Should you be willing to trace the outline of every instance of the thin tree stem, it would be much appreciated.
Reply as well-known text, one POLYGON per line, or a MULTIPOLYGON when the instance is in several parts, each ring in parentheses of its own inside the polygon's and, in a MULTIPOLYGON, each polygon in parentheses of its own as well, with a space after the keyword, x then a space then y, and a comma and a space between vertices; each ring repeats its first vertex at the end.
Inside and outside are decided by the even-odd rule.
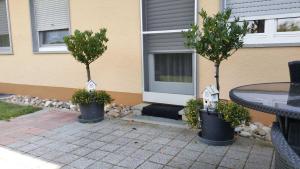
MULTIPOLYGON (((220 64, 219 63, 215 63, 215 76, 217 88, 220 93, 220 91, 219 77, 219 70, 220 64)), ((218 96, 219 98, 219 95, 218 96)))
POLYGON ((87 78, 89 82, 91 79, 90 69, 89 64, 86 64, 87 78))

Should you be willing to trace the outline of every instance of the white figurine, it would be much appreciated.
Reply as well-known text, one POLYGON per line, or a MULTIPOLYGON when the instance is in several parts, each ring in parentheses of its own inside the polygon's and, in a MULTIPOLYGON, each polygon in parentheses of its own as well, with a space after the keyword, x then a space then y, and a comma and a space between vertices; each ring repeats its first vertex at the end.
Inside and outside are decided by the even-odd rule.
POLYGON ((97 90, 96 89, 96 83, 94 81, 90 80, 89 83, 88 81, 86 87, 89 92, 97 90))
POLYGON ((218 95, 219 95, 219 91, 217 89, 215 85, 211 85, 206 87, 203 93, 203 99, 204 109, 207 110, 207 109, 211 111, 215 110, 216 107, 219 100, 218 95))

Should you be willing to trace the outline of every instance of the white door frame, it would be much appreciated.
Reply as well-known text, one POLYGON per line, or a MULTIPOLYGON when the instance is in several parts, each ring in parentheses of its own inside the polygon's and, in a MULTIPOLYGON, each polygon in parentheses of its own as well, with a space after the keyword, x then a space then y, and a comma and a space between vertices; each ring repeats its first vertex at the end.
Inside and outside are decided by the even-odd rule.
MULTIPOLYGON (((169 33, 179 33, 187 31, 187 29, 175 30, 152 31, 144 31, 143 28, 143 0, 140 0, 140 19, 141 27, 140 25, 141 37, 141 54, 142 60, 141 58, 142 64, 142 87, 143 101, 147 102, 160 103, 166 104, 181 105, 185 105, 187 101, 193 98, 197 98, 198 94, 199 81, 198 74, 198 59, 197 55, 195 51, 193 51, 193 77, 194 93, 193 95, 171 94, 165 93, 161 93, 146 91, 145 88, 145 79, 144 63, 145 65, 144 56, 144 35, 150 34, 169 33)), ((197 24, 198 22, 198 0, 194 0, 195 5, 194 14, 194 23, 197 24)))

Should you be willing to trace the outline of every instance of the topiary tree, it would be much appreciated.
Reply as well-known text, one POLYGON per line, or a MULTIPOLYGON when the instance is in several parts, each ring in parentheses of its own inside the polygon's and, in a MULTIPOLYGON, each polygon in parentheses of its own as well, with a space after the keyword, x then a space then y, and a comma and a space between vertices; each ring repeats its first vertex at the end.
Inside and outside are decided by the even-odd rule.
POLYGON ((243 38, 246 34, 248 30, 248 23, 245 21, 240 24, 239 18, 234 18, 233 22, 230 20, 231 12, 230 8, 213 16, 208 16, 206 12, 202 9, 200 13, 199 13, 203 20, 202 28, 201 32, 198 25, 192 25, 188 32, 183 33, 186 39, 185 45, 189 48, 195 49, 198 54, 207 59, 214 62, 216 71, 215 74, 217 89, 220 90, 219 79, 219 68, 222 61, 229 58, 235 52, 240 48, 243 47, 243 38))
POLYGON ((86 65, 87 77, 88 81, 91 81, 90 64, 99 58, 107 49, 107 45, 108 39, 106 35, 107 30, 105 28, 101 28, 99 32, 94 33, 91 31, 86 31, 82 32, 78 30, 75 30, 74 35, 66 36, 64 39, 69 51, 70 51, 76 60, 86 65))

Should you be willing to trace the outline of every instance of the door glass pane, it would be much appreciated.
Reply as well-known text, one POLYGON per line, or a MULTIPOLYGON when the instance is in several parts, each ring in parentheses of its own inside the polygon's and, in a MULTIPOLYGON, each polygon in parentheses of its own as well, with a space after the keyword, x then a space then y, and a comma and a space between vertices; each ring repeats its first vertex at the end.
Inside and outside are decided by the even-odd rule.
POLYGON ((188 53, 171 53, 167 54, 155 54, 154 56, 155 72, 155 81, 168 82, 175 82, 192 83, 192 54, 188 53))

